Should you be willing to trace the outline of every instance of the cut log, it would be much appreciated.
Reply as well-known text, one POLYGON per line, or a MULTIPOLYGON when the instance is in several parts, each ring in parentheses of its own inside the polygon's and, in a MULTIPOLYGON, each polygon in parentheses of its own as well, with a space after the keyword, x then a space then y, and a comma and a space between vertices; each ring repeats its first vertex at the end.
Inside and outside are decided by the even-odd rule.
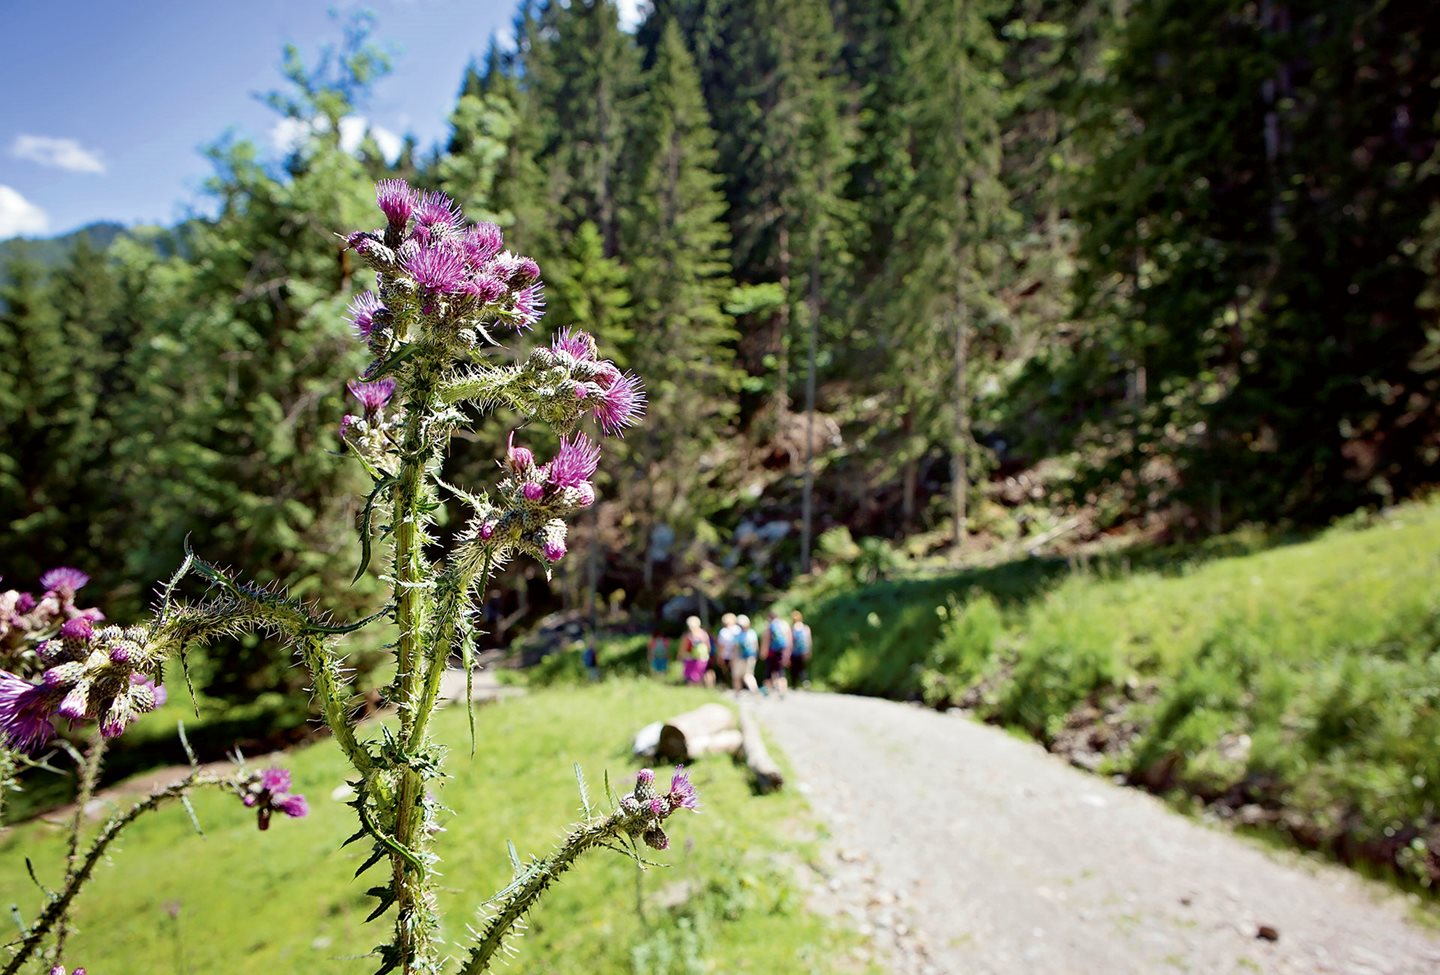
POLYGON ((749 711, 741 710, 740 725, 743 742, 742 748, 747 767, 754 778, 759 791, 763 793, 779 789, 783 784, 783 774, 768 753, 753 715, 749 711))
POLYGON ((713 703, 670 719, 661 729, 656 756, 680 763, 707 753, 702 749, 701 742, 723 732, 736 729, 736 720, 734 712, 723 704, 713 703))
POLYGON ((690 760, 709 754, 719 754, 736 755, 742 750, 743 740, 742 734, 737 728, 724 730, 705 736, 687 740, 686 744, 690 760))

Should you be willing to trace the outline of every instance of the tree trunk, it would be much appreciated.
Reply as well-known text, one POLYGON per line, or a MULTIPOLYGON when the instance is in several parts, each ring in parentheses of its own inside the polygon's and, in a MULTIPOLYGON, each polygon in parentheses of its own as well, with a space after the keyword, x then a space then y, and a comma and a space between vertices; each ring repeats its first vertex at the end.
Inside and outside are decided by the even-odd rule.
POLYGON ((812 257, 807 308, 807 369, 805 395, 805 408, 806 412, 802 506, 801 574, 808 573, 811 567, 811 557, 813 522, 814 442, 814 417, 816 401, 816 367, 820 305, 820 258, 819 233, 812 257))
MULTIPOLYGON (((724 733, 736 731, 736 718, 734 712, 723 704, 712 703, 672 718, 662 726, 657 751, 659 757, 679 762, 686 761, 714 750, 715 743, 730 740, 724 733)), ((733 746, 739 747, 738 740, 733 746)))
POLYGON ((954 539, 957 552, 963 549, 968 538, 967 523, 967 505, 970 482, 968 466, 968 450, 970 442, 970 405, 968 400, 969 308, 963 293, 963 284, 957 282, 954 313, 955 444, 952 459, 952 498, 954 517, 954 539))

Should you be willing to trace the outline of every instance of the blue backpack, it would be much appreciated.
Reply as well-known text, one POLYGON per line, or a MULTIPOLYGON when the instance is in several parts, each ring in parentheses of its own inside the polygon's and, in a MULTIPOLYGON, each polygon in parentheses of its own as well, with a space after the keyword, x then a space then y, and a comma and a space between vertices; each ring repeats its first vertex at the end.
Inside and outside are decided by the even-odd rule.
POLYGON ((789 631, 780 620, 776 619, 769 622, 770 647, 772 651, 783 651, 789 648, 789 631))
POLYGON ((810 633, 808 627, 802 624, 792 628, 793 636, 793 655, 802 657, 808 655, 810 649, 809 644, 810 633))

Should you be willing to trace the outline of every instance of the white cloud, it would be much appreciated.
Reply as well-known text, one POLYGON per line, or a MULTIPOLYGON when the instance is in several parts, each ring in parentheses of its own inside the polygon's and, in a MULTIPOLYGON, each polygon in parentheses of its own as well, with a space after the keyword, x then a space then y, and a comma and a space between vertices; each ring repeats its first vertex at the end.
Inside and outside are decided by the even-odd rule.
POLYGON ((17 158, 31 161, 47 167, 60 169, 66 171, 103 174, 107 168, 97 152, 84 148, 76 139, 20 134, 11 146, 11 155, 17 158))
POLYGON ((8 186, 0 185, 0 239, 23 235, 33 235, 45 233, 49 227, 49 219, 45 211, 27 200, 17 191, 8 186))
MULTIPOLYGON (((372 123, 363 115, 348 115, 339 121, 340 144, 343 151, 353 154, 358 152, 367 132, 374 138, 383 156, 392 163, 398 156, 403 144, 402 138, 392 131, 372 123)), ((309 123, 295 118, 282 118, 275 123, 269 134, 272 146, 281 153, 289 153, 298 150, 311 135, 326 131, 329 127, 328 121, 322 118, 309 123)))
POLYGON ((617 4, 619 16, 619 22, 622 29, 628 32, 633 32, 639 25, 643 18, 646 5, 644 0, 618 0, 617 4))

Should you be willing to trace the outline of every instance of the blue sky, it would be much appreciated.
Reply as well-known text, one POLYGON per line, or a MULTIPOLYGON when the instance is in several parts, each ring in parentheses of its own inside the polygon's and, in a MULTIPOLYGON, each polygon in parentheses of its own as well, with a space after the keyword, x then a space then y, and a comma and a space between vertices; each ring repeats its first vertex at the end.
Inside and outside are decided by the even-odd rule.
MULTIPOLYGON (((204 202, 200 187, 210 168, 199 150, 229 130, 269 148, 277 144, 276 115, 253 95, 280 86, 280 50, 290 41, 311 57, 340 34, 328 12, 358 9, 358 5, 298 0, 20 0, 6 5, 7 50, 0 62, 0 91, 6 92, 0 119, 0 237, 58 235, 95 220, 168 224, 204 202)), ((373 0, 364 6, 378 18, 374 39, 392 52, 393 68, 361 110, 370 125, 397 136, 413 132, 425 146, 441 138, 467 61, 482 55, 492 34, 509 35, 515 0, 373 0)))

